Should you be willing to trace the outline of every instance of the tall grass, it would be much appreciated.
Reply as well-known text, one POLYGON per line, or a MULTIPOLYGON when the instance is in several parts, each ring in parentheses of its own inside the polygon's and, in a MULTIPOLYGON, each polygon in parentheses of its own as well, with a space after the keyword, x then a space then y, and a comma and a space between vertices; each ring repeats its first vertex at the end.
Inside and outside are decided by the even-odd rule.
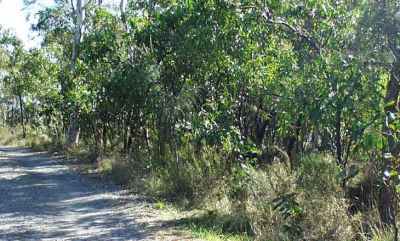
MULTIPOLYGON (((209 240, 253 240, 285 241, 298 240, 317 241, 321 240, 332 241, 352 240, 363 241, 387 241, 393 239, 393 233, 382 228, 376 208, 370 207, 355 213, 349 212, 350 200, 346 198, 340 178, 341 170, 331 156, 322 154, 314 154, 303 157, 294 170, 282 163, 278 162, 258 167, 249 164, 232 161, 231 156, 216 148, 208 146, 198 149, 189 143, 183 145, 172 155, 173 151, 163 157, 165 162, 155 161, 156 156, 138 151, 128 156, 115 153, 106 153, 101 160, 92 152, 90 146, 81 146, 69 151, 67 154, 88 162, 104 176, 111 177, 116 183, 128 186, 157 200, 167 200, 181 207, 207 209, 206 214, 185 220, 185 226, 190 228, 197 236, 209 240)), ((36 150, 62 149, 62 141, 50 138, 46 135, 29 132, 26 138, 22 139, 22 131, 18 128, 12 129, 0 128, 0 145, 27 145, 36 150)), ((359 176, 359 180, 371 178, 359 176)))

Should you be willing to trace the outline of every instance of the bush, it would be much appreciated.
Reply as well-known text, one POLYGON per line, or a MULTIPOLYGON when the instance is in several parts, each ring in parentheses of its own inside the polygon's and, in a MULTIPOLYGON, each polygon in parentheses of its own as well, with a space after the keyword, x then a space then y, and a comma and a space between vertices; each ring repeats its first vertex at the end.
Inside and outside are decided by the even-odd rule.
POLYGON ((256 170, 252 168, 248 168, 247 171, 250 178, 248 187, 249 189, 249 194, 247 202, 247 214, 249 217, 252 229, 258 240, 289 240, 288 237, 284 237, 283 231, 288 223, 278 210, 274 209, 273 201, 280 196, 285 194, 294 192, 296 187, 296 180, 284 164, 278 163, 276 164, 272 164, 266 171, 256 170))
POLYGON ((52 146, 52 142, 50 138, 48 136, 44 135, 32 136, 31 135, 27 137, 25 141, 26 141, 26 145, 33 149, 31 150, 38 151, 45 151, 51 148, 49 147, 52 146))
POLYGON ((356 219, 348 215, 347 211, 348 207, 346 200, 338 198, 333 194, 326 196, 316 196, 311 200, 307 199, 302 201, 302 205, 304 209, 304 216, 299 224, 300 228, 302 232, 300 236, 302 240, 315 241, 323 240, 328 241, 352 240, 355 235, 354 224, 356 219))
POLYGON ((339 178, 341 170, 333 158, 327 155, 316 154, 312 154, 302 158, 299 168, 297 171, 297 180, 299 187, 309 193, 315 193, 326 194, 339 193, 343 190, 340 185, 340 180, 339 178))
MULTIPOLYGON (((122 186, 134 186, 133 183, 138 185, 139 190, 143 185, 141 182, 140 186, 136 181, 136 177, 142 177, 142 175, 135 173, 135 166, 130 163, 127 159, 120 156, 113 156, 111 157, 106 157, 100 160, 97 160, 97 169, 100 174, 104 177, 108 177, 115 183, 122 186)), ((136 189, 132 191, 137 191, 136 189)))
POLYGON ((195 205, 202 202, 210 193, 213 193, 213 189, 219 186, 217 183, 221 182, 224 175, 227 170, 225 167, 225 161, 222 154, 210 148, 204 148, 198 151, 195 151, 193 146, 185 145, 178 150, 178 160, 172 161, 167 161, 165 165, 155 170, 147 183, 147 187, 157 196, 174 200, 178 200, 184 203, 195 205))
POLYGON ((4 145, 15 146, 25 146, 29 147, 35 151, 51 151, 49 152, 57 151, 62 149, 62 145, 61 140, 56 140, 43 133, 39 133, 28 126, 26 129, 26 136, 24 139, 23 135, 22 128, 18 126, 14 128, 8 128, 0 127, 0 144, 4 145))
POLYGON ((11 128, 7 128, 1 127, 0 130, 0 143, 3 145, 15 146, 21 144, 22 134, 22 129, 19 127, 11 128))
POLYGON ((339 187, 339 183, 334 174, 329 174, 333 169, 337 174, 338 170, 330 161, 325 163, 326 159, 319 160, 310 158, 304 162, 298 171, 292 172, 283 164, 279 163, 273 164, 265 171, 248 168, 249 184, 249 194, 247 204, 247 211, 251 224, 252 228, 257 240, 270 240, 275 241, 288 240, 305 240, 309 241, 328 240, 335 241, 352 240, 356 233, 354 229, 356 218, 348 215, 348 205, 346 200, 337 195, 336 191, 339 187), (325 168, 330 171, 325 171, 325 168))
POLYGON ((111 176, 112 179, 116 184, 124 186, 129 185, 133 175, 132 173, 132 169, 126 161, 120 160, 119 161, 115 161, 112 165, 111 176))

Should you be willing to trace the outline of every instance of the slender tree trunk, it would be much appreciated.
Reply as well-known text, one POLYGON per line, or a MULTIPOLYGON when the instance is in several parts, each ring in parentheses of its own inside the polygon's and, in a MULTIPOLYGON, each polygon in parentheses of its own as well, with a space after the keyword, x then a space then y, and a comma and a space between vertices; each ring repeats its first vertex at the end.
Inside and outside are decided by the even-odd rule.
POLYGON ((125 0, 120 0, 119 9, 120 7, 120 15, 122 23, 123 23, 124 29, 127 33, 128 29, 128 28, 126 20, 125 7, 125 0))
POLYGON ((26 130, 25 123, 24 118, 25 120, 24 115, 23 100, 21 94, 18 95, 18 96, 20 108, 20 120, 23 132, 23 138, 27 137, 26 136, 26 130))
POLYGON ((341 106, 337 106, 336 108, 336 112, 335 117, 336 115, 335 126, 335 138, 336 152, 336 156, 337 162, 340 166, 345 167, 345 163, 343 161, 343 154, 342 141, 341 134, 342 110, 341 106))
POLYGON ((68 136, 67 147, 72 147, 78 145, 79 141, 80 131, 79 122, 79 113, 78 111, 74 111, 70 116, 70 123, 68 129, 68 136))
MULTIPOLYGON (((73 79, 75 74, 76 64, 78 57, 81 38, 82 25, 83 21, 83 7, 82 0, 76 0, 76 4, 73 10, 75 15, 74 18, 75 25, 73 42, 71 59, 70 66, 70 74, 71 72, 70 81, 74 80, 73 79)), ((70 116, 68 129, 67 132, 67 147, 71 147, 79 143, 80 129, 78 120, 79 114, 79 107, 76 106, 73 111, 73 112, 70 116)))
POLYGON ((102 137, 103 153, 106 153, 107 149, 107 124, 105 123, 103 123, 102 128, 102 137))
POLYGON ((100 121, 97 121, 102 119, 98 117, 95 117, 93 121, 93 126, 94 130, 93 130, 95 142, 95 147, 96 161, 97 163, 101 160, 103 156, 102 147, 103 146, 102 141, 102 130, 100 121))

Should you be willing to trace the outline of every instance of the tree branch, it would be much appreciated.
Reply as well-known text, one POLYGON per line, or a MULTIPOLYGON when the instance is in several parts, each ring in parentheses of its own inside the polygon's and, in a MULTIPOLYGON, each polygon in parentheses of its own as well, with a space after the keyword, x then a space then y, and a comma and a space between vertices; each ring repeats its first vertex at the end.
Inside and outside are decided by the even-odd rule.
POLYGON ((396 59, 396 62, 400 61, 400 52, 396 45, 395 40, 393 40, 397 37, 395 36, 391 36, 394 34, 390 34, 388 38, 388 46, 391 51, 396 59))
POLYGON ((70 0, 72 10, 75 15, 76 11, 73 1, 75 0, 70 0))
POLYGON ((263 18, 265 19, 267 23, 275 25, 281 25, 283 26, 293 33, 297 35, 308 43, 309 46, 319 53, 321 53, 321 48, 318 42, 314 39, 304 30, 299 27, 296 27, 290 24, 285 20, 282 18, 273 19, 271 15, 268 11, 269 10, 265 10, 262 14, 263 18))
POLYGON ((87 4, 83 4, 85 5, 81 8, 84 10, 86 10, 86 8, 91 4, 93 0, 89 0, 85 3, 87 4))

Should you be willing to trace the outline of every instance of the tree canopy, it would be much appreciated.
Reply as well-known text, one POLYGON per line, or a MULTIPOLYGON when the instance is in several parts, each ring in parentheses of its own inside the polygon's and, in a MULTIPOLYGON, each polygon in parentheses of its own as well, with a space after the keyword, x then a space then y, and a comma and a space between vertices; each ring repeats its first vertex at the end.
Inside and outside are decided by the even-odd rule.
MULTIPOLYGON (((171 171, 183 176, 191 168, 202 170, 196 175, 220 178, 232 177, 233 184, 249 167, 261 170, 275 162, 283 162, 293 170, 302 170, 304 158, 316 154, 332 156, 339 170, 344 194, 350 181, 362 167, 373 165, 379 170, 376 178, 379 182, 379 206, 381 222, 389 225, 395 223, 396 190, 400 151, 399 139, 400 43, 400 4, 394 0, 339 1, 323 0, 252 0, 206 0, 202 1, 186 0, 113 1, 57 0, 53 6, 41 9, 37 14, 37 21, 31 29, 44 37, 40 47, 29 50, 24 49, 22 43, 6 30, 0 31, 0 50, 1 108, 6 123, 11 126, 20 125, 39 135, 46 135, 68 146, 85 145, 95 154, 94 161, 115 151, 133 161, 130 165, 143 166, 149 172, 171 171)), ((193 187, 184 193, 187 197, 198 195, 193 187)), ((184 189, 181 179, 174 191, 178 192, 184 189)), ((25 4, 35 4, 34 0, 25 4)))

